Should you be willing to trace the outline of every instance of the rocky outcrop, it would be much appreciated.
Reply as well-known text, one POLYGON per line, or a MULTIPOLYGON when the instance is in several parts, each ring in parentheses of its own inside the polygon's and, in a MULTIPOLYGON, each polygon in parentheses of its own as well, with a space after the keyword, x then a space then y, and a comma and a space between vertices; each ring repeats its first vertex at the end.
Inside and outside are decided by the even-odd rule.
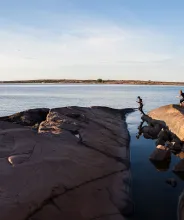
MULTIPOLYGON (((25 123, 18 121, 18 124, 14 123, 14 118, 10 121, 0 122, 0 220, 47 220, 54 219, 77 220, 99 219, 104 220, 123 220, 133 212, 133 205, 130 194, 131 194, 130 164, 129 155, 129 135, 126 127, 126 123, 122 119, 127 111, 123 111, 97 107, 91 108, 70 107, 64 108, 51 109, 47 115, 46 119, 39 124, 38 132, 30 127, 34 124, 25 123)), ((26 112, 28 119, 30 115, 26 112)), ((18 118, 14 117, 16 123, 18 118)))
POLYGON ((159 121, 165 122, 166 125, 171 131, 173 133, 182 141, 184 141, 184 108, 178 105, 166 105, 168 106, 163 106, 159 108, 153 110, 149 112, 149 116, 154 119, 161 120, 159 121))
POLYGON ((150 139, 157 139, 159 134, 160 133, 162 129, 166 127, 164 123, 158 120, 155 120, 150 117, 149 116, 144 114, 141 118, 142 119, 141 123, 138 128, 139 131, 138 132, 137 138, 138 138, 142 135, 145 137, 143 138, 150 139), (143 127, 144 122, 147 122, 147 125, 144 125, 143 127))
MULTIPOLYGON (((175 156, 176 155, 182 159, 183 157, 183 152, 182 152, 184 148, 183 141, 181 141, 175 133, 174 134, 168 125, 169 124, 170 126, 169 118, 165 117, 167 116, 167 110, 161 117, 159 114, 160 110, 162 113, 162 110, 166 107, 161 107, 161 108, 151 111, 148 115, 144 115, 140 118, 142 118, 142 122, 138 128, 138 133, 137 138, 139 138, 142 134, 145 138, 152 139, 156 139, 155 143, 157 147, 156 148, 152 153, 149 158, 152 163, 156 168, 157 170, 164 171, 169 169, 171 158, 171 154, 172 152, 175 156), (168 120, 164 121, 164 117, 168 118, 166 119, 168 120), (148 125, 144 125, 144 122, 148 123, 146 124, 148 125), (153 114, 153 118, 149 116, 150 115, 152 116, 153 114), (158 114, 157 116, 157 112, 158 110, 158 114)), ((181 176, 181 172, 176 171, 174 167, 175 174, 176 173, 180 173, 180 178, 181 176)), ((171 119, 172 122, 172 116, 170 119, 171 119)))
POLYGON ((157 162, 170 161, 171 159, 171 151, 170 153, 169 149, 166 149, 156 148, 150 156, 150 160, 153 161, 157 161, 155 162, 159 161, 157 162))

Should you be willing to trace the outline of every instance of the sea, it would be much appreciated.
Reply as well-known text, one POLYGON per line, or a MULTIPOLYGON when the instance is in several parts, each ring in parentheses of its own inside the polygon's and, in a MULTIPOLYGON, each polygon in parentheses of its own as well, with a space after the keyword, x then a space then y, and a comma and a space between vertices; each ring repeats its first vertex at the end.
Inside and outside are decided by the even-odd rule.
MULTIPOLYGON (((42 107, 54 108, 68 106, 82 106, 86 107, 95 106, 106 106, 117 109, 130 108, 137 108, 137 96, 139 96, 143 99, 144 105, 144 111, 148 112, 153 109, 168 104, 177 104, 180 100, 175 96, 179 96, 179 90, 184 88, 176 86, 150 85, 123 85, 69 84, 0 84, 0 116, 6 116, 11 114, 29 109, 42 107)), ((167 170, 161 170, 156 167, 149 161, 149 157, 155 148, 155 140, 148 140, 141 137, 137 140, 136 135, 138 131, 138 127, 141 121, 141 115, 137 110, 127 116, 127 123, 131 138, 130 146, 131 156, 132 186, 132 195, 135 206, 135 213, 131 220, 177 220, 177 210, 178 198, 184 188, 184 184, 183 180, 172 172, 173 167, 179 162, 179 158, 174 155, 172 155, 171 163, 167 170), (165 182, 169 178, 174 178, 177 182, 177 186, 173 187, 165 182)))

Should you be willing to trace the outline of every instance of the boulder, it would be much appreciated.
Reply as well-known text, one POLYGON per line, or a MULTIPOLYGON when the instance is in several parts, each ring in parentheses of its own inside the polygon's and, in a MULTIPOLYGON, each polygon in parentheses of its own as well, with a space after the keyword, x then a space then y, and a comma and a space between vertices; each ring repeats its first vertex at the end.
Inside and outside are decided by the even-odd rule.
POLYGON ((169 160, 167 161, 168 160, 162 161, 156 161, 150 160, 151 162, 158 171, 164 172, 168 170, 169 170, 170 166, 170 161, 169 160))
POLYGON ((151 154, 149 159, 152 161, 161 161, 159 162, 164 161, 170 161, 171 159, 171 153, 168 149, 162 150, 164 149, 155 149, 152 154, 151 154))
POLYGON ((171 144, 171 149, 177 151, 181 151, 182 149, 182 143, 178 142, 171 142, 172 146, 171 144))
POLYGON ((166 125, 169 129, 173 133, 182 141, 184 141, 184 108, 178 105, 166 105, 168 106, 163 106, 159 108, 153 110, 148 113, 149 116, 153 119, 155 119, 161 121, 161 122, 166 124, 166 125))
MULTIPOLYGON (((154 124, 150 125, 144 126, 141 128, 141 132, 146 139, 157 139, 158 135, 162 128, 162 125, 158 124, 154 124)), ((146 117, 146 115, 143 116, 146 117)))
POLYGON ((165 146, 161 145, 159 145, 155 148, 162 150, 168 150, 165 146))

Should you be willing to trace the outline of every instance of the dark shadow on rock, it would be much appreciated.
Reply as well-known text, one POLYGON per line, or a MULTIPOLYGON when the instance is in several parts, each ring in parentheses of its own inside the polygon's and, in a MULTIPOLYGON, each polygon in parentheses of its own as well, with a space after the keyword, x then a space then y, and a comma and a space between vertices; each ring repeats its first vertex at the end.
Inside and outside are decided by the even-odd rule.
POLYGON ((175 175, 179 177, 180 179, 180 180, 184 181, 184 173, 182 172, 175 172, 173 171, 175 175))
POLYGON ((162 171, 160 172, 167 171, 170 167, 170 161, 164 161, 158 162, 160 161, 154 161, 150 160, 150 161, 158 171, 162 171))
POLYGON ((101 106, 93 106, 90 108, 96 109, 100 109, 108 113, 115 114, 120 114, 122 115, 122 119, 125 119, 126 115, 132 113, 136 110, 135 108, 131 108, 119 109, 114 109, 109 107, 101 106))
POLYGON ((184 160, 180 160, 178 164, 177 163, 173 169, 173 171, 175 174, 176 175, 183 181, 184 181, 184 160))
POLYGON ((173 170, 173 172, 178 173, 184 173, 184 160, 180 160, 178 164, 176 164, 173 170))
POLYGON ((46 119, 48 112, 49 114, 49 109, 47 108, 38 108, 36 109, 32 109, 25 111, 20 112, 9 116, 1 117, 0 116, 0 121, 12 122, 13 123, 19 124, 25 126, 33 126, 33 128, 38 129, 39 124, 46 119))

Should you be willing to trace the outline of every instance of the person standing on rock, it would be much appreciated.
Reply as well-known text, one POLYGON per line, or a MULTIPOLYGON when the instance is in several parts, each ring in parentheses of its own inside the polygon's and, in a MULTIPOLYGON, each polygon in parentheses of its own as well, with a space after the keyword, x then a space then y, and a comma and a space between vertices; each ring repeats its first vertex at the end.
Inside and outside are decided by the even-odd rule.
POLYGON ((145 113, 143 111, 143 102, 140 96, 138 96, 137 99, 138 99, 137 103, 139 104, 138 110, 143 114, 145 115, 145 113))
POLYGON ((180 90, 179 94, 181 95, 178 97, 181 97, 180 102, 180 106, 182 106, 182 102, 184 102, 184 94, 182 90, 180 90))

